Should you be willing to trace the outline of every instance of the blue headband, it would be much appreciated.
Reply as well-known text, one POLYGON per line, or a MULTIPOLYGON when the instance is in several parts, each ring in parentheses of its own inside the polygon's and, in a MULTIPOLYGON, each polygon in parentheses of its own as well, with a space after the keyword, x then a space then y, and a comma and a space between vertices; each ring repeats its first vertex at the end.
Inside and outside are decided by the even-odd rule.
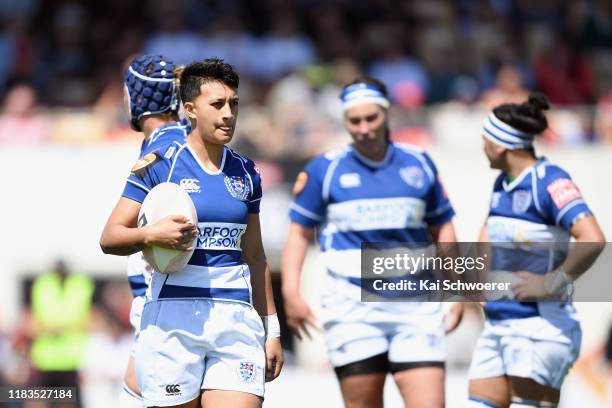
POLYGON ((525 132, 520 131, 498 119, 493 113, 490 113, 485 120, 483 124, 483 135, 488 139, 494 143, 509 150, 524 149, 529 149, 533 148, 533 135, 525 132))
POLYGON ((376 86, 364 83, 358 83, 349 86, 341 93, 340 98, 342 102, 342 106, 344 111, 354 106, 367 103, 374 103, 386 109, 390 105, 388 100, 380 89, 376 86))
POLYGON ((176 113, 178 109, 178 98, 174 83, 175 79, 174 74, 175 65, 169 60, 159 55, 143 55, 132 61, 125 74, 124 83, 129 102, 130 122, 132 127, 136 130, 140 130, 139 122, 142 117, 149 115, 165 113, 176 113))

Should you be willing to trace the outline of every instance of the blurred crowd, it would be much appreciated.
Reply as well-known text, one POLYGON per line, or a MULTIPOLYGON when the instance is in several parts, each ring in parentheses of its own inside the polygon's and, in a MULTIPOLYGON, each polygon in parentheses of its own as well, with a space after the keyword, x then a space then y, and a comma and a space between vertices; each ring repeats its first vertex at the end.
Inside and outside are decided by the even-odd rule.
MULTIPOLYGON (((164 54, 180 64, 216 55, 235 65, 241 74, 241 97, 242 109, 238 139, 244 152, 257 158, 277 160, 307 158, 345 140, 340 124, 341 117, 338 96, 340 87, 359 73, 368 73, 382 80, 388 87, 401 122, 413 124, 410 138, 429 141, 433 107, 448 103, 471 108, 489 108, 501 102, 523 101, 530 90, 543 91, 564 115, 561 121, 571 134, 570 142, 612 141, 612 2, 604 0, 431 0, 427 1, 365 0, 357 2, 346 0, 110 0, 102 3, 71 0, 3 0, 0 5, 0 94, 3 100, 0 119, 0 144, 85 143, 131 138, 122 106, 122 72, 127 59, 140 52, 164 54)), ((547 141, 567 140, 550 134, 547 141)))
MULTIPOLYGON (((19 386, 76 387, 74 403, 61 405, 67 408, 84 406, 88 408, 107 407, 110 401, 115 401, 119 393, 133 341, 133 334, 129 319, 132 296, 126 280, 95 280, 91 276, 69 269, 64 261, 59 260, 48 270, 38 275, 32 280, 26 279, 22 282, 24 289, 24 303, 18 325, 6 333, 0 332, 0 386, 19 386)), ((23 403, 23 408, 44 408, 50 405, 41 402, 27 401, 23 403)))

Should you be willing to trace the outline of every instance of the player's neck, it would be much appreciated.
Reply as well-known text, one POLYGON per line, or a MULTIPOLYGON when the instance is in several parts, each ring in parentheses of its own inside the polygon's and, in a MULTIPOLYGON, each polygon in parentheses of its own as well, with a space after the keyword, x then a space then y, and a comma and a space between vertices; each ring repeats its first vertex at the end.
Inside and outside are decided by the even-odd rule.
POLYGON ((382 162, 386 158, 389 147, 389 143, 385 142, 386 144, 379 149, 374 150, 372 149, 366 149, 362 148, 359 144, 355 143, 354 147, 357 152, 365 158, 374 162, 382 162))
POLYGON ((187 143, 197 156, 202 165, 207 169, 213 171, 218 171, 221 167, 223 157, 224 145, 207 142, 193 132, 187 137, 187 143))
POLYGON ((513 179, 518 177, 524 170, 534 165, 538 161, 529 150, 512 151, 507 157, 507 162, 504 171, 509 177, 513 179))
POLYGON ((145 139, 149 138, 154 131, 158 128, 173 122, 172 118, 168 116, 164 115, 151 115, 153 116, 148 116, 143 119, 140 126, 143 133, 144 133, 145 139))

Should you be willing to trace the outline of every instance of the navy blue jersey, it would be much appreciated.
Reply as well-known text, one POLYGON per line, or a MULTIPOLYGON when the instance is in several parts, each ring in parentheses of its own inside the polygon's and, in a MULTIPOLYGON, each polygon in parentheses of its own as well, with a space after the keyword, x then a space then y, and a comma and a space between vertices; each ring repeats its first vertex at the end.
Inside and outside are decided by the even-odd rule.
MULTIPOLYGON (((486 227, 489 242, 518 243, 509 247, 505 245, 493 245, 491 270, 508 272, 527 271, 540 274, 545 274, 559 266, 565 259, 570 238, 569 232, 573 224, 582 217, 589 215, 590 211, 583 199, 580 192, 567 173, 560 168, 544 160, 540 160, 535 165, 528 168, 512 182, 508 182, 506 173, 500 174, 494 185, 486 227)), ((539 302, 500 301, 486 303, 485 310, 487 316, 494 319, 517 318, 525 318, 541 315, 539 302)))
POLYGON ((199 298, 222 299, 250 302, 250 285, 248 268, 241 259, 240 239, 247 226, 248 213, 258 213, 262 196, 261 180, 255 163, 224 146, 220 171, 212 172, 204 167, 187 143, 175 143, 149 154, 147 159, 133 170, 126 183, 123 196, 142 203, 149 190, 161 182, 173 182, 182 187, 192 198, 198 215, 198 237, 195 251, 186 268, 179 273, 167 274, 153 273, 150 295, 153 299, 176 298, 199 298))
POLYGON ((404 242, 426 245, 432 242, 427 226, 444 224, 452 219, 454 212, 439 180, 436 168, 428 155, 416 147, 395 143, 389 145, 386 156, 382 162, 374 162, 364 157, 350 145, 313 159, 298 178, 296 194, 290 208, 290 220, 307 227, 318 227, 318 237, 326 266, 331 275, 349 279, 351 283, 359 284, 360 268, 360 251, 362 242, 404 242))
POLYGON ((149 137, 144 140, 141 146, 140 157, 144 157, 145 155, 154 151, 175 141, 176 141, 182 144, 191 131, 191 126, 188 119, 183 119, 179 121, 161 126, 154 130, 149 137))
MULTIPOLYGON (((139 160, 144 160, 145 156, 154 152, 164 146, 177 142, 182 144, 187 136, 191 131, 190 123, 186 118, 180 121, 161 126, 152 132, 150 136, 143 141, 141 147, 139 155, 139 160)), ((129 283, 134 297, 145 295, 147 287, 150 281, 152 271, 140 253, 131 255, 128 260, 128 267, 127 271, 129 283)))

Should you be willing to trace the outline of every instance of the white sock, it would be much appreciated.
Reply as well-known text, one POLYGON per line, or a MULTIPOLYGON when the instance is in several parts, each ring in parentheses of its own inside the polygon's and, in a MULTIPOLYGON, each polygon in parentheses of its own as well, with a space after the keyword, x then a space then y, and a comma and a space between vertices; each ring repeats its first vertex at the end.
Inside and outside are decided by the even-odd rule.
POLYGON ((124 383, 121 390, 119 397, 119 408, 144 408, 142 397, 137 394, 133 391, 124 383))

